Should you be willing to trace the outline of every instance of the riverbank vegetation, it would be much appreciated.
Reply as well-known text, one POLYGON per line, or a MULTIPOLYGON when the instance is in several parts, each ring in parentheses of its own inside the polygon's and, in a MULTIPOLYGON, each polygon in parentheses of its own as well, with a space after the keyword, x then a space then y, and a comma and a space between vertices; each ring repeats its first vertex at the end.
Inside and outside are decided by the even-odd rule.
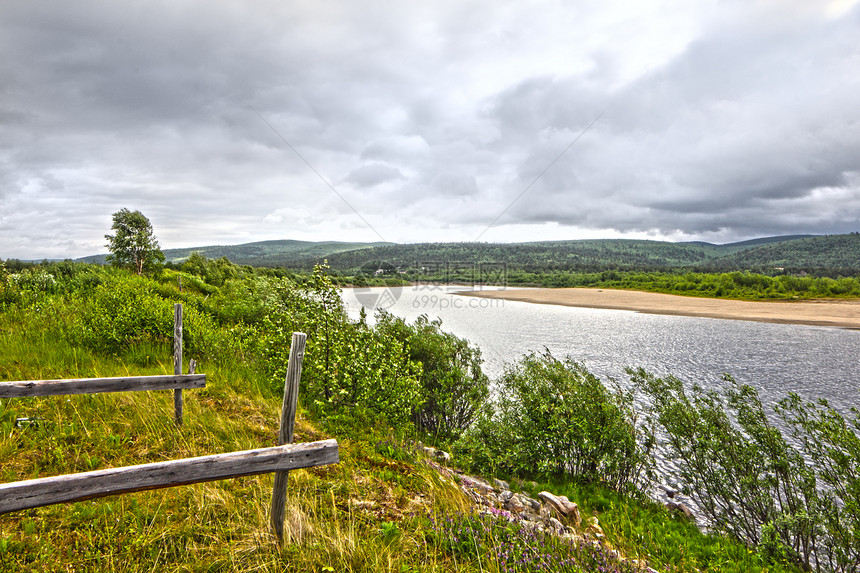
POLYGON ((424 317, 413 323, 381 313, 374 324, 347 318, 336 285, 323 267, 308 275, 288 275, 203 259, 147 277, 112 268, 66 262, 0 270, 0 381, 171 373, 172 306, 177 301, 185 306, 185 353, 207 377, 207 388, 186 392, 185 425, 173 426, 170 394, 153 392, 0 400, 0 482, 274 445, 291 332, 307 332, 296 441, 338 438, 341 464, 291 472, 287 516, 288 543, 280 549, 266 530, 271 476, 249 477, 28 510, 0 516, 0 571, 114 571, 539 571, 631 570, 640 559, 660 571, 795 571, 802 566, 835 571, 855 571, 860 526, 859 419, 789 397, 778 409, 791 434, 781 439, 746 388, 734 388, 725 401, 637 371, 630 374, 640 391, 651 394, 652 410, 636 412, 630 394, 600 381, 574 361, 545 354, 525 355, 494 382, 482 374, 480 351, 424 317), (455 452, 452 463, 465 471, 506 478, 533 495, 543 489, 570 496, 586 515, 597 516, 606 536, 606 545, 574 546, 507 520, 480 516, 449 474, 427 459, 419 442, 455 452), (692 496, 712 524, 713 534, 703 534, 693 522, 648 499, 646 486, 653 474, 653 450, 660 441, 681 463, 692 496), (816 460, 815 469, 803 469, 798 454, 816 460), (631 560, 620 561, 605 548, 613 547, 631 560))
POLYGON ((593 273, 508 273, 507 285, 518 286, 613 288, 699 297, 745 300, 782 300, 838 298, 860 298, 860 276, 846 276, 835 278, 823 276, 780 274, 774 276, 756 273, 735 271, 726 273, 677 272, 604 271, 593 273))

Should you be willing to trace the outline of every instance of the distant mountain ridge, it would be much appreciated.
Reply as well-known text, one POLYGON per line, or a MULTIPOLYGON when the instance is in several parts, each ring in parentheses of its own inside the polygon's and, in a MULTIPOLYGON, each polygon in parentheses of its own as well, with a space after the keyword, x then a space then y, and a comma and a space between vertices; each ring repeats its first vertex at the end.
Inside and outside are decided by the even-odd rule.
POLYGON ((332 269, 344 271, 372 268, 376 265, 411 270, 441 265, 505 263, 510 267, 532 272, 573 270, 594 271, 609 269, 652 270, 684 268, 707 270, 771 270, 775 267, 810 269, 819 268, 860 269, 860 236, 850 235, 825 236, 792 235, 779 237, 768 237, 721 245, 703 242, 672 242, 649 240, 611 239, 533 242, 504 244, 492 243, 433 243, 392 245, 361 251, 347 251, 327 257, 332 269), (823 252, 833 256, 822 257, 823 252))
MULTIPOLYGON (((409 244, 324 241, 318 242, 287 240, 267 241, 225 246, 218 245, 164 250, 166 261, 179 263, 196 251, 211 259, 225 257, 241 265, 308 269, 326 259, 333 270, 346 273, 362 271, 369 272, 379 268, 418 271, 435 266, 503 263, 529 272, 574 270, 633 269, 665 269, 688 268, 697 270, 730 271, 738 270, 771 271, 777 268, 804 270, 835 270, 854 273, 860 272, 860 233, 837 235, 794 235, 760 238, 721 245, 704 242, 672 242, 651 240, 605 239, 511 243, 417 243, 409 244)), ((78 259, 89 262, 104 263, 106 254, 78 259)))
MULTIPOLYGON (((327 241, 319 242, 291 240, 271 240, 234 245, 221 245, 168 249, 163 250, 166 262, 181 262, 188 258, 193 252, 197 252, 210 259, 226 257, 234 263, 240 265, 263 266, 285 266, 289 264, 344 251, 357 250, 389 245, 394 243, 376 242, 372 243, 327 241)), ((105 262, 107 254, 100 254, 77 259, 80 261, 101 264, 105 262)))
POLYGON ((839 270, 856 273, 860 271, 860 233, 855 232, 847 234, 806 237, 783 242, 772 242, 741 250, 714 260, 710 266, 715 270, 778 268, 815 271, 826 270, 839 270))

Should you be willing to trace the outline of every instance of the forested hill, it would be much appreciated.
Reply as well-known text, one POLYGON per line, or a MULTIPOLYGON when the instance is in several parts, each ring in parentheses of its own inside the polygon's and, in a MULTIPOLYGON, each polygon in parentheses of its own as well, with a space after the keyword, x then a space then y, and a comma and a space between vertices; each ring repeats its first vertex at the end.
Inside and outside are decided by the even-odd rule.
POLYGON ((840 270, 848 272, 860 272, 860 233, 853 232, 849 234, 821 236, 768 244, 735 252, 712 261, 709 267, 719 271, 742 269, 759 270, 771 268, 779 268, 814 271, 819 270, 840 270))
MULTIPOLYGON (((528 272, 628 270, 660 270, 683 269, 720 272, 742 270, 771 273, 775 270, 819 272, 827 274, 854 274, 860 271, 860 233, 822 236, 798 235, 762 238, 720 245, 702 242, 675 242, 617 239, 557 241, 515 243, 419 243, 413 244, 328 242, 313 242, 288 240, 259 242, 229 246, 209 246, 164 250, 167 262, 181 263, 194 251, 210 259, 227 258, 235 264, 262 267, 310 268, 326 259, 333 270, 349 274, 361 271, 372 273, 378 269, 404 271, 413 274, 435 273, 441 267, 498 264, 528 272)), ((104 263, 104 254, 80 259, 85 262, 104 263)))
POLYGON ((598 271, 608 269, 638 269, 665 270, 679 268, 720 271, 733 270, 750 270, 766 272, 779 268, 813 271, 818 270, 860 271, 860 234, 817 236, 799 235, 765 238, 721 245, 699 242, 676 243, 640 240, 591 240, 503 244, 479 243, 442 243, 391 245, 358 251, 348 251, 328 256, 331 268, 342 271, 368 270, 376 268, 410 270, 428 269, 440 265, 504 263, 508 266, 532 272, 562 270, 598 271))
POLYGON ((715 258, 718 247, 702 243, 676 243, 636 240, 584 240, 501 244, 497 243, 431 243, 392 245, 360 251, 343 252, 327 257, 331 268, 342 270, 353 270, 376 265, 390 265, 396 268, 429 268, 439 264, 458 264, 504 263, 519 267, 545 270, 615 266, 646 267, 684 266, 703 263, 715 258))
MULTIPOLYGON (((188 258, 194 251, 210 259, 227 258, 235 264, 262 267, 290 266, 344 251, 353 251, 392 244, 383 242, 367 243, 329 241, 317 242, 290 240, 275 240, 233 245, 219 245, 163 250, 167 262, 181 262, 188 258)), ((102 264, 105 262, 106 254, 85 257, 79 261, 102 264)))

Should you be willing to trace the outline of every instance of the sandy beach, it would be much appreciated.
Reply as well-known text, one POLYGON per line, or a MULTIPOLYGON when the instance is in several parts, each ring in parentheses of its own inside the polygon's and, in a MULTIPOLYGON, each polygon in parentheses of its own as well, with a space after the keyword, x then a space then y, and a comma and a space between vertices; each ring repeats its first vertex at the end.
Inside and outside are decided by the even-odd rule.
POLYGON ((605 309, 625 310, 653 314, 674 315, 782 323, 827 326, 860 329, 860 300, 766 301, 743 301, 692 297, 624 290, 583 288, 526 288, 491 291, 473 291, 457 293, 465 295, 534 303, 605 309))

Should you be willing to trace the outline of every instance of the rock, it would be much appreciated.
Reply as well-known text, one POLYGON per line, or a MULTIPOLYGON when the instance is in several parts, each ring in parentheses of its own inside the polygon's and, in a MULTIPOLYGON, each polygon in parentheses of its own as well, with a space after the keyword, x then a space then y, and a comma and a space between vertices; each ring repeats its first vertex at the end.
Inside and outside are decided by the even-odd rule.
POLYGON ((572 545, 577 545, 581 543, 583 539, 578 533, 572 532, 568 532, 560 536, 560 539, 569 543, 572 545))
POLYGON ((431 447, 425 446, 423 449, 430 457, 437 461, 441 463, 449 463, 451 459, 451 455, 447 452, 431 447))
POLYGON ((516 495, 512 495, 504 504, 504 508, 509 511, 513 513, 518 515, 522 513, 526 510, 526 506, 518 499, 516 495))
POLYGON ((541 516, 534 513, 530 511, 526 510, 520 517, 524 520, 524 523, 529 522, 533 523, 537 525, 541 525, 544 521, 541 516))
POLYGON ((586 521, 587 525, 587 531, 591 534, 598 539, 603 539, 605 535, 602 529, 596 516, 592 516, 586 521))
POLYGON ((472 476, 464 476, 461 477, 461 483, 467 487, 482 494, 494 493, 494 488, 482 479, 472 476))
POLYGON ((515 496, 519 498, 520 502, 529 507, 535 512, 539 512, 541 508, 541 504, 540 502, 521 493, 515 494, 515 496))
POLYGON ((372 500, 362 500, 352 498, 354 499, 349 499, 348 504, 352 509, 357 510, 361 510, 368 511, 376 509, 379 507, 378 503, 372 500))
POLYGON ((548 529, 554 534, 559 536, 565 534, 566 532, 564 525, 554 517, 551 517, 547 524, 548 529))
POLYGON ((671 512, 676 512, 680 513, 690 520, 695 522, 695 516, 691 509, 682 503, 670 502, 665 503, 665 507, 671 512))
POLYGON ((502 492, 510 490, 510 487, 508 483, 503 480, 498 479, 494 478, 493 481, 494 486, 495 485, 496 489, 502 492))
POLYGON ((558 496, 546 491, 539 492, 539 498, 543 501, 561 517, 567 520, 577 526, 581 523, 581 516, 579 510, 578 505, 572 502, 565 496, 558 496))
POLYGON ((540 509, 540 517, 543 522, 548 522, 554 513, 552 509, 547 505, 542 505, 540 509))
POLYGON ((674 488, 667 485, 661 484, 657 484, 655 488, 657 490, 662 490, 666 497, 670 499, 674 498, 678 491, 674 488))

